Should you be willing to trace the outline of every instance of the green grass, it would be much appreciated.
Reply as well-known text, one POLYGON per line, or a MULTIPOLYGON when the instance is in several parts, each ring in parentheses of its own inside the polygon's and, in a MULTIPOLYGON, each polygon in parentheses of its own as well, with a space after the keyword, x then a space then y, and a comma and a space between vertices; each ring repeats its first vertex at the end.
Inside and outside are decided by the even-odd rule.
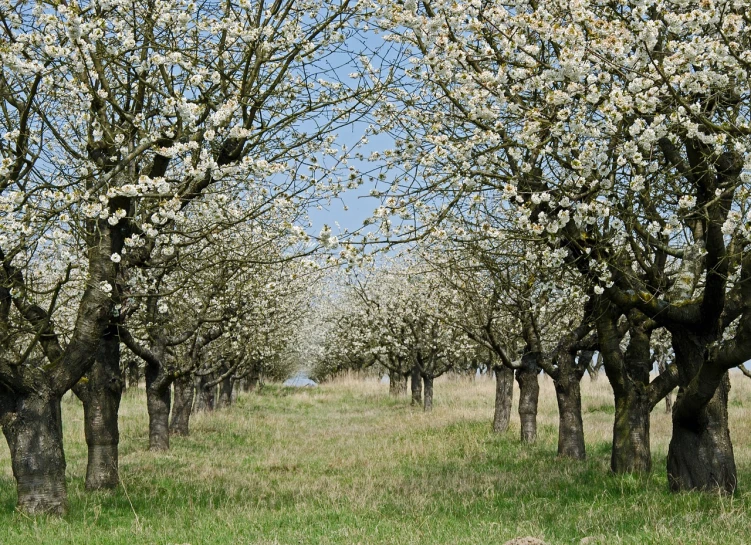
POLYGON ((588 454, 586 463, 556 459, 557 419, 550 381, 543 382, 538 444, 527 448, 518 443, 518 421, 501 437, 490 432, 494 385, 489 381, 468 382, 443 380, 436 383, 436 409, 429 416, 408 406, 408 400, 389 399, 386 385, 350 380, 305 391, 268 387, 260 394, 242 395, 234 408, 193 418, 190 438, 172 438, 172 451, 160 454, 148 453, 144 392, 126 393, 121 410, 121 474, 123 485, 115 493, 87 493, 83 489, 86 457, 80 404, 71 398, 63 401, 71 513, 63 519, 28 518, 14 510, 15 489, 5 444, 0 450, 0 544, 343 544, 368 543, 419 544, 498 544, 517 536, 534 536, 553 544, 606 543, 652 544, 747 543, 751 524, 751 450, 748 439, 751 426, 745 408, 751 406, 751 380, 735 376, 730 410, 741 488, 733 499, 698 493, 669 494, 664 469, 670 422, 661 404, 652 415, 654 473, 645 477, 608 475, 612 410, 608 409, 609 391, 603 378, 593 387, 584 380, 584 415, 588 454))

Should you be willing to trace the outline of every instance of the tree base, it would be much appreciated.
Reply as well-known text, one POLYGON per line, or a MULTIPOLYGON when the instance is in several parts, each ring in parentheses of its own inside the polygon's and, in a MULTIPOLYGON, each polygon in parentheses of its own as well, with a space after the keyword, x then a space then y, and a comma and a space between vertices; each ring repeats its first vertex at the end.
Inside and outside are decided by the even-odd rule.
POLYGON ((717 441, 713 434, 706 431, 699 433, 684 429, 674 430, 670 444, 667 464, 669 486, 672 491, 697 490, 725 494, 731 494, 735 491, 737 484, 737 477, 732 448, 729 441, 717 441))
POLYGON ((668 481, 671 491, 698 490, 731 495, 737 487, 737 476, 733 450, 728 425, 727 405, 730 383, 726 372, 711 400, 694 414, 685 414, 686 394, 679 394, 673 414, 673 432, 669 447, 667 462, 668 481))
POLYGON ((48 514, 57 515, 64 515, 68 510, 65 476, 56 473, 52 474, 40 474, 17 477, 18 510, 30 515, 48 514))
POLYGON ((113 445, 89 445, 88 450, 88 459, 87 472, 85 486, 86 490, 102 490, 115 489, 119 484, 118 461, 118 444, 113 445))

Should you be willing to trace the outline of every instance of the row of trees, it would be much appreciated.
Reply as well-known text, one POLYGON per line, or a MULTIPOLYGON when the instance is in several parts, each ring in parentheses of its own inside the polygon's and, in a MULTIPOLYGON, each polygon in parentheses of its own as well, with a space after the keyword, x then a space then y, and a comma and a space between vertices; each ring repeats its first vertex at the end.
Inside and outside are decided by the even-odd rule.
MULTIPOLYGON (((520 390, 519 412, 522 442, 535 442, 540 373, 544 371, 554 382, 560 417, 558 455, 580 459, 586 457, 579 382, 587 371, 594 376, 603 358, 593 316, 592 299, 581 287, 564 284, 566 269, 552 268, 541 260, 531 269, 526 261, 534 257, 528 253, 525 260, 509 259, 511 253, 489 255, 477 248, 440 243, 433 251, 383 264, 377 271, 348 277, 343 289, 316 314, 315 320, 323 319, 321 331, 309 353, 319 355, 313 366, 315 376, 325 378, 343 370, 374 368, 389 375, 391 395, 406 393, 407 378, 411 378, 413 403, 418 402, 425 384, 424 410, 432 409, 433 379, 447 372, 472 376, 479 372, 496 375, 496 395, 493 431, 502 432, 508 428, 511 411, 514 378, 520 390)), ((612 466, 615 472, 648 471, 651 467, 649 444, 649 413, 677 384, 676 366, 666 364, 674 358, 665 329, 659 329, 651 336, 638 362, 647 384, 643 428, 616 419, 612 466), (650 383, 650 372, 656 367, 663 373, 650 383)), ((631 355, 639 339, 633 325, 625 318, 617 323, 618 347, 631 355)))
POLYGON ((403 265, 372 270, 368 273, 350 276, 349 281, 321 303, 322 310, 315 317, 321 321, 321 334, 311 340, 314 347, 308 352, 316 357, 311 361, 313 377, 325 379, 338 372, 353 369, 360 370, 372 367, 387 371, 392 395, 406 394, 408 378, 412 378, 413 404, 422 402, 427 412, 432 408, 434 379, 459 366, 462 361, 466 369, 477 369, 482 357, 477 348, 451 321, 442 316, 445 308, 452 308, 442 296, 445 292, 434 276, 421 274, 420 271, 403 265))
POLYGON ((72 388, 84 403, 89 462, 86 483, 88 490, 117 485, 117 412, 120 398, 122 344, 145 362, 151 449, 167 449, 171 383, 176 383, 176 407, 189 407, 191 373, 241 376, 285 352, 296 319, 303 314, 305 283, 311 270, 302 259, 319 248, 338 244, 326 228, 317 241, 306 234, 306 208, 336 196, 350 182, 347 161, 352 147, 338 147, 335 132, 367 112, 383 86, 362 68, 357 55, 367 50, 358 38, 363 14, 354 2, 329 0, 217 3, 96 0, 75 2, 0 2, 0 161, 0 422, 9 445, 20 510, 62 513, 67 508, 60 400, 72 388), (355 71, 349 79, 332 65, 355 71))
MULTIPOLYGON (((385 6, 373 3, 379 26, 390 41, 401 44, 411 55, 389 102, 378 110, 381 126, 397 138, 395 148, 384 153, 392 168, 378 215, 394 238, 444 240, 466 249, 504 283, 499 299, 528 288, 527 303, 551 296, 578 308, 560 331, 553 351, 539 341, 539 308, 521 312, 526 350, 555 380, 563 426, 576 430, 581 422, 564 416, 576 403, 582 360, 596 345, 615 394, 614 471, 649 470, 649 410, 674 382, 678 387, 667 466, 670 488, 732 492, 738 483, 727 420, 728 370, 751 358, 751 199, 751 75, 748 5, 741 1, 663 1, 648 6, 637 2, 453 2, 433 0, 385 6), (674 367, 650 382, 652 342, 669 338, 674 367), (541 262, 558 273, 541 275, 536 270, 541 262), (506 276, 510 264, 520 271, 506 276)), ((560 452, 579 455, 584 445, 573 438, 560 452)))
MULTIPOLYGON (((313 241, 305 231, 305 210, 363 182, 351 161, 359 156, 351 143, 339 145, 335 133, 371 114, 366 132, 389 134, 396 145, 370 154, 382 204, 374 215, 386 241, 423 241, 417 274, 378 274, 346 295, 363 303, 348 320, 380 323, 378 328, 339 327, 331 338, 351 336, 360 349, 336 358, 378 359, 400 368, 406 359, 430 382, 450 362, 493 357, 507 382, 513 368, 531 415, 538 367, 554 378, 561 416, 560 454, 583 457, 578 383, 593 351, 598 351, 615 393, 614 471, 649 470, 649 409, 677 383, 668 467, 671 488, 734 491, 736 476, 727 418, 728 370, 751 358, 751 209, 751 61, 747 3, 727 0, 666 0, 647 7, 640 2, 572 2, 420 1, 281 0, 215 4, 149 1, 93 0, 89 2, 0 2, 0 98, 0 420, 9 445, 22 510, 62 512, 67 508, 59 399, 73 388, 84 401, 92 476, 89 488, 113 485, 121 342, 146 362, 152 448, 166 448, 169 384, 208 364, 234 374, 250 361, 286 343, 299 308, 276 290, 307 270, 298 260, 315 249, 340 244, 328 227, 313 241), (659 378, 649 380, 653 356, 675 354, 659 378), (417 299, 393 299, 400 290, 418 292, 417 299), (269 341, 248 346, 242 334, 269 341)), ((339 259, 358 259, 352 246, 344 247, 339 259)), ((320 349, 340 354, 335 341, 320 349)), ((527 415, 527 438, 535 437, 527 415)))

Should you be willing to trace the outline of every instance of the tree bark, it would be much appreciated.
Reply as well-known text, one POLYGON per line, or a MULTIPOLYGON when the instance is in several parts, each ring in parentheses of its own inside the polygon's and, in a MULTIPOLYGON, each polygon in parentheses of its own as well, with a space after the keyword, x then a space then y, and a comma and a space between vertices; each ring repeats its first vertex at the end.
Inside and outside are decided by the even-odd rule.
POLYGON ((419 369, 415 364, 411 371, 411 403, 413 406, 418 405, 422 405, 422 377, 420 373, 419 369))
POLYGON ((411 373, 404 373, 404 372, 400 374, 400 396, 407 397, 409 378, 411 373))
POLYGON ((131 357, 127 364, 127 386, 129 389, 138 388, 141 373, 139 364, 137 359, 131 357))
POLYGON ((677 328, 672 332, 672 342, 679 374, 680 386, 673 408, 673 433, 669 446, 667 464, 668 482, 672 490, 699 490, 731 494, 738 484, 733 450, 729 432, 727 407, 730 384, 728 373, 714 366, 712 361, 706 359, 708 346, 713 338, 704 338, 677 328))
POLYGON ((234 405, 237 400, 239 391, 241 386, 245 379, 236 379, 232 378, 232 386, 230 398, 230 405, 234 405))
POLYGON ((520 391, 520 397, 518 410, 520 418, 521 428, 521 441, 524 443, 532 443, 536 442, 537 423, 536 419, 537 415, 539 394, 539 384, 538 380, 539 372, 534 354, 525 355, 522 359, 522 367, 516 370, 516 378, 520 391))
POLYGON ((650 428, 650 405, 648 397, 643 389, 636 389, 624 395, 615 396, 615 415, 611 463, 611 471, 617 474, 651 471, 650 428))
POLYGON ((194 397, 194 388, 193 377, 188 374, 178 377, 174 382, 174 398, 171 417, 170 430, 171 434, 185 436, 189 435, 189 423, 193 405, 194 397))
POLYGON ((31 514, 41 514, 45 513, 61 515, 68 511, 65 476, 66 464, 63 449, 63 444, 60 397, 41 387, 39 392, 30 393, 26 395, 9 395, 3 400, 6 405, 11 400, 13 407, 4 407, 2 420, 3 430, 9 448, 13 473, 17 487, 17 506, 21 511, 31 514))
POLYGON ((667 468, 669 485, 672 491, 695 490, 732 494, 737 486, 737 476, 733 450, 729 432, 727 406, 730 382, 726 372, 709 402, 698 410, 687 411, 682 409, 686 400, 684 392, 679 391, 673 410, 673 432, 668 451, 667 468))
POLYGON ((629 316, 630 325, 629 330, 630 338, 623 360, 619 386, 613 385, 615 404, 613 443, 611 458, 611 470, 617 474, 636 472, 647 472, 651 470, 650 429, 650 419, 651 405, 648 392, 652 362, 650 351, 650 332, 644 328, 643 316, 633 312, 629 316))
POLYGON ((227 376, 220 382, 219 387, 219 394, 217 402, 217 408, 221 409, 225 408, 229 408, 231 405, 233 385, 231 376, 227 376))
POLYGON ((83 404, 85 437, 88 449, 88 461, 85 486, 87 490, 114 489, 119 485, 118 462, 119 430, 118 425, 118 414, 124 382, 120 365, 120 340, 117 334, 117 326, 110 326, 103 337, 97 350, 92 368, 73 390, 83 404))
POLYGON ((407 377, 403 374, 396 371, 389 371, 389 394, 393 397, 400 397, 406 395, 407 391, 407 377))
POLYGON ((169 450, 169 421, 171 397, 170 392, 169 383, 165 386, 159 376, 159 370, 155 365, 146 364, 146 381, 147 407, 149 419, 149 450, 156 451, 169 450))
POLYGON ((603 357, 605 371, 614 393, 615 412, 611 456, 611 472, 618 474, 650 471, 652 463, 650 445, 650 414, 653 404, 651 397, 650 374, 653 362, 650 349, 651 331, 646 316, 637 310, 630 311, 627 316, 628 322, 629 341, 625 353, 621 349, 621 339, 625 332, 618 329, 618 322, 622 313, 610 304, 602 307, 597 324, 599 344, 603 357))
POLYGON ((395 373, 390 371, 388 375, 389 379, 389 395, 392 397, 398 397, 398 385, 397 381, 393 378, 395 377, 395 373))
POLYGON ((213 411, 215 407, 215 386, 206 386, 209 381, 209 376, 198 376, 196 382, 196 396, 195 411, 213 411))
POLYGON ((572 372, 572 376, 564 377, 554 381, 559 412, 558 456, 581 460, 586 459, 583 426, 581 410, 581 398, 579 378, 572 372))
POLYGON ((496 433, 503 433, 508 429, 511 413, 513 397, 513 384, 514 370, 502 365, 494 367, 496 381, 495 402, 495 407, 492 430, 496 433))
POLYGON ((424 385, 424 402, 423 407, 425 412, 429 412, 432 411, 433 405, 433 378, 428 376, 422 376, 423 381, 424 385))

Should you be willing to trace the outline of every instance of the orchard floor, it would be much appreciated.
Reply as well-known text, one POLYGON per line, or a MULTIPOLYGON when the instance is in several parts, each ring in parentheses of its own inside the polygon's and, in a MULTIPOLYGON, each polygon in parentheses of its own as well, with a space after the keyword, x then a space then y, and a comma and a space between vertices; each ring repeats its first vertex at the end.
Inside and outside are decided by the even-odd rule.
POLYGON ((232 409, 194 417, 191 437, 172 439, 172 450, 163 454, 148 453, 144 391, 126 392, 121 411, 121 487, 112 494, 83 492, 86 456, 80 403, 67 397, 63 404, 71 513, 63 519, 29 518, 14 511, 15 489, 5 442, 0 448, 0 544, 311 544, 501 544, 515 536, 536 536, 551 544, 738 544, 751 542, 751 379, 734 375, 729 414, 741 489, 732 499, 701 493, 669 494, 664 470, 670 422, 661 403, 652 415, 652 444, 655 472, 645 477, 608 475, 613 409, 607 380, 583 381, 587 462, 556 459, 557 420, 551 381, 543 379, 538 443, 528 448, 519 444, 516 414, 506 435, 490 433, 494 383, 483 378, 473 382, 443 379, 435 385, 435 410, 429 415, 410 407, 407 399, 389 399, 386 385, 373 381, 347 380, 309 390, 291 390, 269 385, 261 394, 242 395, 232 409))

